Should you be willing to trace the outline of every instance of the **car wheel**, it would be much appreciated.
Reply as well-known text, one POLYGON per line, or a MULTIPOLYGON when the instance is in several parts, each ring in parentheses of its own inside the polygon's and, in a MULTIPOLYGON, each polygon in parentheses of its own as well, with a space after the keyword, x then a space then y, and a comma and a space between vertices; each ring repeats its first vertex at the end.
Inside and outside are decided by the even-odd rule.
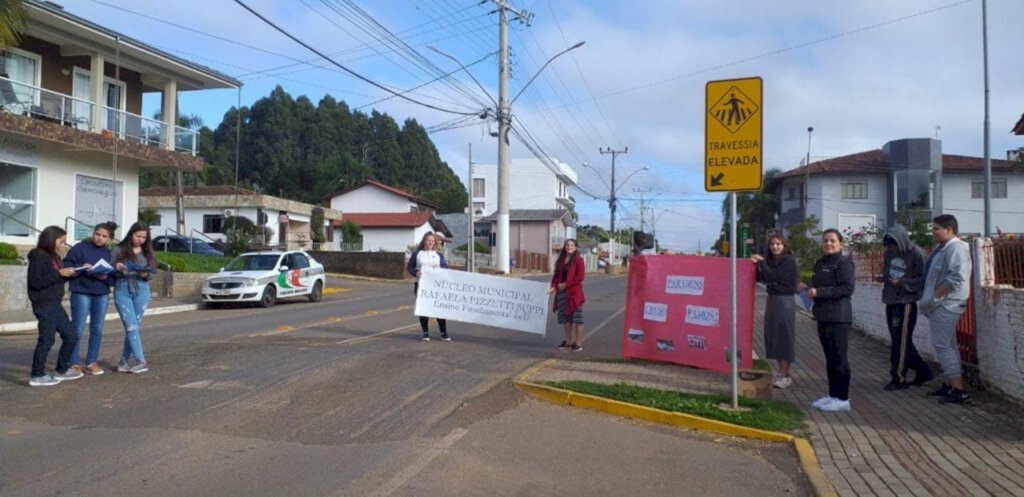
POLYGON ((273 284, 267 286, 258 305, 263 308, 268 308, 273 306, 276 302, 276 290, 273 284))
POLYGON ((322 299, 323 293, 323 282, 317 279, 311 292, 308 296, 309 302, 318 302, 322 299))

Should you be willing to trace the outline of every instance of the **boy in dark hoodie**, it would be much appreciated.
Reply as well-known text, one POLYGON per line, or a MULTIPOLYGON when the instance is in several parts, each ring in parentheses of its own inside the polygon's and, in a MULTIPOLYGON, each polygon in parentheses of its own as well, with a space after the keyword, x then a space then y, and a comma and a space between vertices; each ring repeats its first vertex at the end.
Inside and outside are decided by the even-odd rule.
POLYGON ((918 315, 917 302, 921 295, 925 279, 925 253, 910 238, 906 228, 897 224, 887 230, 883 240, 886 248, 883 268, 879 280, 883 285, 882 300, 886 307, 886 316, 891 338, 891 367, 890 371, 891 381, 885 386, 885 390, 896 390, 908 388, 907 374, 910 369, 915 370, 915 376, 911 384, 917 386, 931 380, 933 376, 927 364, 920 355, 913 343, 912 338, 918 315))

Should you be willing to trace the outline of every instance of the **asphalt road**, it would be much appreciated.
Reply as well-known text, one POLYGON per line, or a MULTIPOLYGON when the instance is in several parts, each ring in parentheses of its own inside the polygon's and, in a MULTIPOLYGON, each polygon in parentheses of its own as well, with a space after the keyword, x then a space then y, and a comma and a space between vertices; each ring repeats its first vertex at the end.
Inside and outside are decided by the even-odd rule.
MULTIPOLYGON (((508 381, 521 371, 549 357, 571 355, 554 349, 562 334, 552 317, 547 337, 458 323, 448 325, 453 342, 435 340, 420 342, 410 284, 334 280, 330 286, 340 289, 319 303, 282 303, 271 309, 233 308, 154 316, 143 325, 143 338, 151 369, 143 375, 106 374, 48 388, 26 387, 34 334, 0 335, 0 495, 304 495, 782 495, 803 492, 789 448, 705 436, 542 403, 522 397, 508 381)), ((583 352, 571 356, 617 358, 620 350, 624 278, 590 276, 586 282, 588 337, 583 352)), ((110 371, 120 351, 123 335, 119 323, 109 322, 100 361, 110 371)))

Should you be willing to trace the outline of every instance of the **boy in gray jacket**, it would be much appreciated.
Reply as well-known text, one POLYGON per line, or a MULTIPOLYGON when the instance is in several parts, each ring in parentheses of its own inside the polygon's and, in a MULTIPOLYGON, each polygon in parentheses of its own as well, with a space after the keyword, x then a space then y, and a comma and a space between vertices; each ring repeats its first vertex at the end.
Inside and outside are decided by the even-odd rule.
POLYGON ((906 228, 897 224, 888 229, 883 239, 886 247, 883 269, 878 281, 883 282, 882 300, 886 307, 886 317, 891 339, 890 368, 891 381, 885 386, 885 390, 895 390, 907 388, 908 384, 907 372, 914 369, 915 373, 912 385, 920 385, 934 378, 930 369, 918 352, 912 339, 917 320, 918 308, 917 302, 921 295, 925 281, 925 253, 911 240, 906 228))
POLYGON ((946 214, 934 217, 932 231, 936 245, 926 263, 925 270, 926 278, 919 304, 920 309, 929 320, 931 332, 931 342, 941 367, 944 381, 941 387, 929 396, 940 397, 942 403, 966 404, 970 399, 963 383, 959 351, 956 339, 956 325, 965 309, 970 292, 972 263, 968 244, 957 237, 958 223, 954 216, 946 214))

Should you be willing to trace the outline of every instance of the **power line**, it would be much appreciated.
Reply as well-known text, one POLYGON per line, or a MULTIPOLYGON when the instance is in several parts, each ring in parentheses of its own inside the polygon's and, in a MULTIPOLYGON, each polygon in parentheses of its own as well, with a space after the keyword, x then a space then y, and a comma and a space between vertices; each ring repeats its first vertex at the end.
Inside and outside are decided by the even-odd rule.
POLYGON ((354 71, 326 56, 316 49, 302 41, 257 12, 246 4, 241 0, 234 1, 268 25, 287 37, 339 68, 356 78, 407 101, 424 107, 443 112, 460 115, 478 115, 475 113, 469 113, 447 109, 413 99, 407 96, 397 92, 354 71))
POLYGON ((953 3, 926 10, 840 33, 783 48, 730 62, 659 80, 603 94, 597 97, 574 101, 556 108, 583 103, 600 98, 605 98, 644 89, 709 72, 800 49, 882 27, 894 24, 922 16, 931 14, 969 3, 974 0, 963 0, 953 3))

